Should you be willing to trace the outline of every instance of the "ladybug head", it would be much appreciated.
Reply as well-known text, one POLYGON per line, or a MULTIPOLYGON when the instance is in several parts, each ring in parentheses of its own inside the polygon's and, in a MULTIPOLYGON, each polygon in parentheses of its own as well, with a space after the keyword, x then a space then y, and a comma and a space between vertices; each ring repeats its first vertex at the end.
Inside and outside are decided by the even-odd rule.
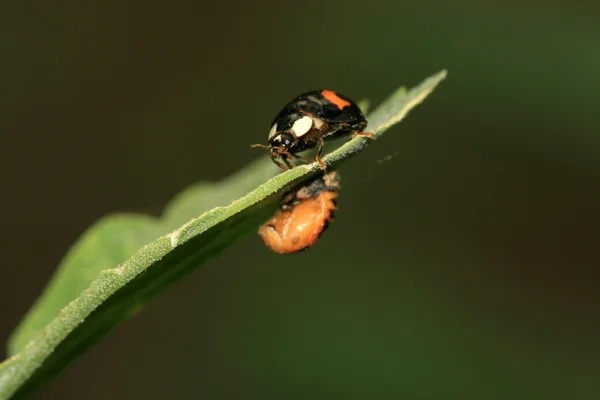
POLYGON ((270 154, 273 155, 275 154, 279 155, 289 151, 296 143, 296 139, 294 135, 289 132, 284 131, 276 134, 269 140, 270 154))
POLYGON ((288 158, 292 158, 290 151, 295 145, 297 140, 294 135, 288 132, 280 132, 271 137, 268 145, 254 145, 257 147, 263 147, 269 149, 269 154, 271 158, 277 158, 283 156, 287 156, 288 158))
POLYGON ((289 132, 284 131, 274 134, 269 141, 269 145, 255 144, 250 147, 260 147, 269 149, 269 154, 271 158, 278 158, 282 156, 287 156, 287 158, 293 158, 290 151, 295 145, 297 141, 294 135, 289 132))

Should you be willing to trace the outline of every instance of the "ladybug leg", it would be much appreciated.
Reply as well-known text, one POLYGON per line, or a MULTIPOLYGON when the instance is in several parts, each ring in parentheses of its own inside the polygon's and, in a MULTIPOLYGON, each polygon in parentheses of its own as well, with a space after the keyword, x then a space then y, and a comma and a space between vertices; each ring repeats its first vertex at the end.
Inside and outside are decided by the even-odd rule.
POLYGON ((328 172, 327 171, 326 167, 321 158, 321 154, 324 144, 323 138, 317 137, 313 140, 318 145, 315 158, 315 161, 318 162, 320 166, 324 173, 328 172))
POLYGON ((359 137, 366 137, 371 139, 375 141, 376 137, 373 133, 367 132, 360 132, 356 131, 352 134, 352 138, 359 137))
MULTIPOLYGON (((284 171, 285 171, 289 168, 280 162, 276 160, 276 157, 271 156, 271 160, 279 167, 284 171)), ((254 144, 249 147, 254 148, 260 148, 271 149, 271 146, 267 145, 259 144, 254 144)))
POLYGON ((295 155, 295 159, 296 158, 308 164, 315 162, 313 161, 315 160, 311 160, 301 156, 295 155))
POLYGON ((328 172, 327 171, 326 167, 322 160, 321 159, 321 154, 323 147, 323 141, 321 140, 318 147, 315 158, 316 160, 319 164, 324 173, 328 172))
POLYGON ((286 154, 282 156, 282 157, 286 163, 291 169, 297 166, 290 160, 294 158, 302 161, 308 164, 315 162, 315 160, 308 159, 304 157, 294 154, 287 152, 286 154))
POLYGON ((297 166, 290 160, 295 157, 294 155, 288 152, 287 152, 283 154, 282 153, 281 158, 287 166, 286 170, 289 169, 294 168, 297 166))
POLYGON ((326 172, 325 164, 321 160, 320 155, 322 148, 324 144, 322 139, 318 139, 312 140, 318 144, 318 148, 317 153, 316 160, 307 159, 307 158, 300 156, 296 154, 292 154, 288 152, 285 153, 281 156, 284 161, 291 169, 297 166, 290 160, 294 158, 302 161, 308 164, 315 162, 315 161, 319 163, 324 172, 326 172))
POLYGON ((288 169, 294 168, 297 166, 288 158, 284 158, 285 165, 286 164, 288 167, 288 169))
POLYGON ((284 171, 287 171, 289 169, 288 166, 285 165, 278 161, 274 158, 272 158, 272 161, 280 168, 284 171))

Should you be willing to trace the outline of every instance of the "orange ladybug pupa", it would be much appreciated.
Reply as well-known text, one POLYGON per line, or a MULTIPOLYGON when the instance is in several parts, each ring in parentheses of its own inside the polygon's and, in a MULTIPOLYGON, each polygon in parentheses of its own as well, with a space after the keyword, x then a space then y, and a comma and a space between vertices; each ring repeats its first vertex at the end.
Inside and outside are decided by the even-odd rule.
POLYGON ((337 206, 336 200, 339 190, 339 175, 335 170, 317 178, 308 184, 295 191, 290 193, 283 198, 280 208, 273 217, 260 227, 258 233, 268 248, 278 254, 290 254, 305 250, 313 246, 332 220, 337 206))

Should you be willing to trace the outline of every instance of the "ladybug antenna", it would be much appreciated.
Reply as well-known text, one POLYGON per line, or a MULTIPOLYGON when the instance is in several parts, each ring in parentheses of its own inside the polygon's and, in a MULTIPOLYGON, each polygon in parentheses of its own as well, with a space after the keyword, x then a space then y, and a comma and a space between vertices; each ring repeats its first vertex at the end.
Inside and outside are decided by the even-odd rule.
POLYGON ((262 148, 269 149, 272 147, 270 145, 258 144, 253 144, 249 147, 254 148, 258 148, 258 147, 262 148))

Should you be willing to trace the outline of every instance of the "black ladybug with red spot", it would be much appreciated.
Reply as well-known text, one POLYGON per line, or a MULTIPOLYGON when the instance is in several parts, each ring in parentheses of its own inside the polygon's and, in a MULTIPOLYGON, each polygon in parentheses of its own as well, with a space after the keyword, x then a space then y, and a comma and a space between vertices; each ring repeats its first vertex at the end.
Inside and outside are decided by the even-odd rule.
POLYGON ((314 90, 299 95, 284 107, 275 117, 272 122, 268 145, 256 144, 251 147, 261 147, 269 149, 269 154, 274 163, 284 170, 295 166, 290 160, 296 158, 309 163, 315 161, 319 163, 322 169, 326 169, 321 159, 321 153, 325 141, 348 135, 375 138, 373 134, 364 131, 368 122, 357 104, 347 97, 331 90, 314 90), (317 147, 315 160, 310 160, 297 155, 296 153, 315 147, 317 147), (276 159, 280 157, 284 164, 276 159))

